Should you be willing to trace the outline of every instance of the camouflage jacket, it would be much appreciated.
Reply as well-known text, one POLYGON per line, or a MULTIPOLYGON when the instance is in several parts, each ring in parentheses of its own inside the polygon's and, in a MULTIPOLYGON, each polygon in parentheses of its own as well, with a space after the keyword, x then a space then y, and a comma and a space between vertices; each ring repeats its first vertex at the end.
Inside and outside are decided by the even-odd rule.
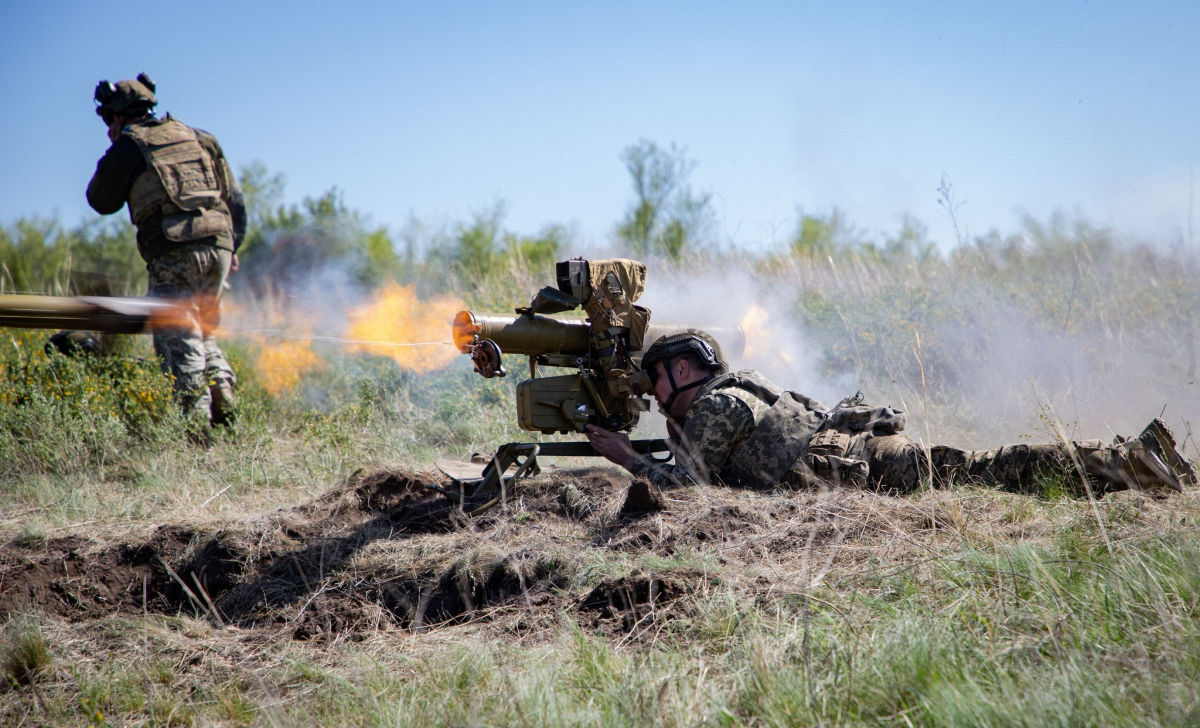
POLYGON ((700 483, 725 484, 756 488, 772 487, 778 484, 811 485, 824 481, 843 482, 861 486, 867 482, 868 466, 864 460, 848 456, 854 441, 874 435, 899 433, 904 427, 905 414, 886 407, 873 408, 858 404, 858 398, 848 398, 830 411, 818 401, 794 392, 783 391, 755 371, 745 370, 717 377, 702 386, 686 412, 679 435, 670 439, 675 462, 667 465, 642 456, 635 462, 630 471, 661 487, 700 483))
MULTIPOLYGON (((758 451, 756 442, 762 440, 760 427, 782 392, 777 386, 753 370, 745 370, 718 376, 701 387, 686 412, 679 433, 670 440, 675 463, 657 463, 646 457, 639 458, 630 470, 662 488, 697 483, 721 483, 742 481, 736 471, 740 463, 759 456, 746 450, 758 451)), ((798 443, 805 442, 818 425, 823 406, 809 399, 813 416, 806 431, 797 431, 788 439, 798 443)), ((775 457, 789 460, 783 464, 783 471, 800 453, 789 456, 774 442, 775 457)))

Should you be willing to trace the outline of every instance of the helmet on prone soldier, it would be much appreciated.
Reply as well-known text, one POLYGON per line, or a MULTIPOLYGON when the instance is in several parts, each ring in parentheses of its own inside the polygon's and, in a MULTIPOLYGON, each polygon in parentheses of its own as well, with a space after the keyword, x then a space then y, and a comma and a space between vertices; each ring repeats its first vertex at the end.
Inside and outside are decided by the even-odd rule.
POLYGON ((667 361, 683 355, 692 355, 714 375, 724 374, 730 369, 719 342, 708 333, 698 329, 687 328, 670 332, 658 338, 645 351, 641 360, 641 368, 649 372, 658 361, 667 361))

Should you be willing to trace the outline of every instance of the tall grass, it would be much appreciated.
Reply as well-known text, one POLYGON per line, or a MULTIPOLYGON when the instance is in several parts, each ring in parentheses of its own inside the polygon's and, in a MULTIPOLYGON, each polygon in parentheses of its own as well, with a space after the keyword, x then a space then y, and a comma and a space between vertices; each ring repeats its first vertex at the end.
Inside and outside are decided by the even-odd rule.
MULTIPOLYGON (((6 659, 34 668, 0 690, 0 714, 8 723, 200 725, 857 725, 890 726, 1194 725, 1200 721, 1200 550, 1195 493, 1180 494, 1149 529, 1132 506, 1003 496, 1003 515, 987 533, 960 527, 969 499, 1000 497, 966 490, 926 504, 953 534, 953 546, 927 545, 927 559, 899 561, 881 549, 800 589, 791 577, 751 590, 714 547, 683 554, 705 577, 665 617, 625 634, 592 630, 563 613, 527 632, 491 630, 475 625, 409 634, 395 630, 341 637, 318 646, 174 617, 112 618, 79 627, 44 616, 10 625, 6 659), (44 660, 32 635, 41 635, 53 661, 44 660)), ((1189 423, 1200 402, 1195 380, 1200 278, 1192 251, 1123 245, 1099 229, 1052 220, 1016 236, 984 238, 941 257, 898 248, 835 247, 820 257, 710 253, 652 267, 651 280, 720 271, 716 286, 743 270, 759 290, 783 292, 786 336, 802 342, 815 367, 781 384, 801 390, 816 384, 861 387, 874 402, 905 406, 915 435, 979 447, 1048 436, 1061 423, 1072 437, 1103 437, 1137 428, 1165 408, 1188 454, 1196 456, 1189 423)), ((191 442, 145 339, 113 359, 71 359, 43 353, 38 334, 3 330, 0 334, 0 524, 8 538, 82 525, 135 528, 165 522, 239 518, 315 497, 363 467, 397 464, 416 468, 528 436, 513 425, 513 379, 481 381, 462 357, 441 371, 417 375, 386 359, 336 350, 293 391, 272 397, 252 367, 260 345, 246 338, 225 340, 241 379, 242 417, 205 445, 191 442)), ((437 274, 470 305, 502 310, 552 282, 551 270, 532 271, 487 237, 470 241, 490 266, 478 280, 460 277, 449 263, 437 274)), ((646 558, 610 556, 574 566, 598 578, 665 566, 646 558)), ((47 263, 48 291, 69 290, 69 274, 47 263)))

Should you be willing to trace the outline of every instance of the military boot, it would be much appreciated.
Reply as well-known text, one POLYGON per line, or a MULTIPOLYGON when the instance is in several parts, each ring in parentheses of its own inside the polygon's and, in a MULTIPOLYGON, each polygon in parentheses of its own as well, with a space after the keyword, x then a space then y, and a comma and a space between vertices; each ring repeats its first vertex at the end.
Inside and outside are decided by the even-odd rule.
POLYGON ((211 395, 211 423, 215 426, 229 426, 236 420, 237 402, 231 383, 224 380, 219 380, 211 385, 209 390, 211 395))
POLYGON ((1103 445, 1098 441, 1075 442, 1075 447, 1086 472, 1097 484, 1098 494, 1128 489, 1133 489, 1157 492, 1182 490, 1183 483, 1178 475, 1155 449, 1148 447, 1140 438, 1127 440, 1118 436, 1111 445, 1103 445))
POLYGON ((1138 437, 1146 449, 1155 453, 1175 474, 1183 485, 1195 485, 1198 481, 1196 469, 1178 450, 1174 436, 1170 429, 1161 419, 1155 418, 1142 432, 1138 437))

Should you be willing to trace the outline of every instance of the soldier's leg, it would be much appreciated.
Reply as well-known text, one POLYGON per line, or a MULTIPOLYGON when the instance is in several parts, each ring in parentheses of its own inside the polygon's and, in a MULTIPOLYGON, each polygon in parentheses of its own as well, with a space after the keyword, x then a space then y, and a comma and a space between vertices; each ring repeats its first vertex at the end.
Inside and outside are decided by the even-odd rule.
POLYGON ((1173 434, 1162 420, 1155 419, 1135 438, 1116 437, 1112 445, 1104 445, 1097 441, 1076 443, 1078 455, 1086 473, 1099 483, 1104 491, 1131 489, 1159 491, 1179 491, 1185 486, 1197 484, 1197 474, 1193 465, 1177 450, 1173 434))
POLYGON ((220 323, 220 300, 223 293, 231 262, 232 254, 225 250, 210 248, 203 252, 202 269, 205 275, 203 287, 205 294, 199 298, 205 360, 205 376, 211 399, 211 419, 214 424, 228 424, 233 421, 236 408, 236 399, 233 391, 236 384, 236 375, 216 340, 215 333, 220 323))
POLYGON ((922 447, 910 438, 901 434, 885 435, 867 434, 855 436, 851 449, 853 455, 867 462, 870 486, 875 489, 906 493, 917 489, 929 473, 929 458, 922 447))
POLYGON ((179 315, 172 317, 170 324, 157 327, 153 335, 154 345, 165 371, 173 375, 176 397, 185 411, 202 414, 207 418, 210 402, 205 372, 205 349, 199 312, 196 303, 204 276, 192 245, 175 249, 148 262, 149 286, 148 296, 175 300, 180 304, 179 315))
POLYGON ((1067 486, 1076 491, 1081 484, 1072 463, 1071 452, 1066 445, 1058 443, 1043 444, 1013 444, 990 450, 966 452, 965 461, 958 471, 972 479, 1010 492, 1029 493, 1040 493, 1046 478, 1056 475, 1065 480, 1067 486))
POLYGON ((966 471, 972 476, 1014 492, 1036 492, 1046 476, 1056 474, 1063 477, 1063 484, 1076 495, 1083 495, 1089 486, 1096 495, 1113 491, 1129 489, 1160 490, 1178 490, 1197 481, 1195 469, 1176 450, 1173 435, 1161 420, 1155 420, 1135 439, 1127 439, 1119 437, 1110 445, 1094 440, 1060 443, 1007 445, 994 450, 968 453, 966 471))
POLYGON ((1182 485, 1196 485, 1200 481, 1195 466, 1178 450, 1174 434, 1162 420, 1155 418, 1144 429, 1137 438, 1146 450, 1157 455, 1163 462, 1178 478, 1182 485))

